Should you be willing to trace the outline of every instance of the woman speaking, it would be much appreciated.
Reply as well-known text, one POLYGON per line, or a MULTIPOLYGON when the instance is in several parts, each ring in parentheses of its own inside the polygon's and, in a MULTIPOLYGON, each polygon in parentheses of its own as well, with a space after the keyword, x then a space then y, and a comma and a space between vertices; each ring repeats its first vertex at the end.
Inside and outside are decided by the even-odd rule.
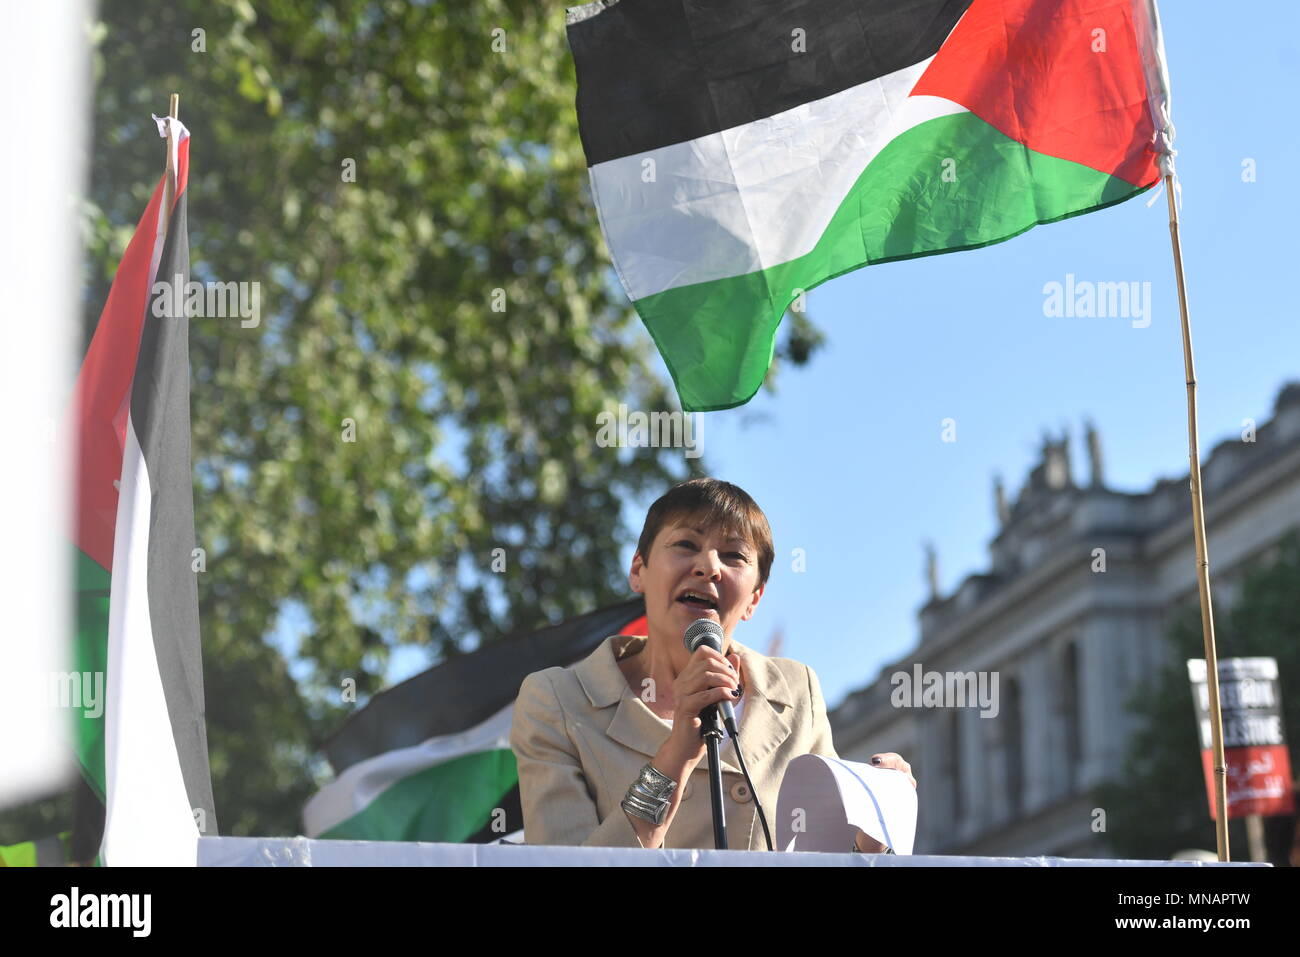
MULTIPOLYGON (((526 844, 702 849, 714 847, 708 767, 699 711, 725 700, 734 702, 743 757, 757 794, 750 793, 729 737, 719 751, 729 849, 767 849, 755 802, 771 816, 788 762, 807 752, 837 757, 818 679, 810 667, 789 659, 764 656, 732 639, 736 624, 751 618, 764 592, 774 553, 769 522, 750 496, 734 484, 701 477, 677 485, 650 506, 628 577, 633 590, 645 596, 647 636, 610 636, 579 664, 534 672, 523 681, 516 703, 510 739, 517 761, 526 844), (682 639, 687 628, 700 617, 717 622, 725 637, 722 653, 704 645, 689 653, 682 639)), ((909 765, 896 753, 875 754, 871 763, 905 772, 915 787, 909 765)), ((853 850, 879 852, 887 849, 859 831, 853 850)))

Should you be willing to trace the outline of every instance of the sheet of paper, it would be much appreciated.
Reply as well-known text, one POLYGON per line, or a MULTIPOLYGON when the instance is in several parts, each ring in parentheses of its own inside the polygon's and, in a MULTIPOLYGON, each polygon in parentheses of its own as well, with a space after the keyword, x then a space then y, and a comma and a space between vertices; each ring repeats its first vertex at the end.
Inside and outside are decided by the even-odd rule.
POLYGON ((778 824, 777 849, 790 851, 848 852, 859 829, 894 850, 895 854, 911 854, 914 842, 918 804, 916 790, 902 771, 810 754, 793 759, 787 767, 778 796, 777 820, 778 824))

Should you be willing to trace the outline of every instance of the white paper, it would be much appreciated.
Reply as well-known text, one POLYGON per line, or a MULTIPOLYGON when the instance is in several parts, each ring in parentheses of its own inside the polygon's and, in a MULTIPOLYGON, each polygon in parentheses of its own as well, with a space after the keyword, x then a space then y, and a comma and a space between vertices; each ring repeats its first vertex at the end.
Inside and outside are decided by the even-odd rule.
POLYGON ((778 796, 778 850, 849 853, 859 829, 900 855, 911 854, 914 842, 918 804, 916 790, 904 772, 810 753, 796 758, 788 765, 778 796))

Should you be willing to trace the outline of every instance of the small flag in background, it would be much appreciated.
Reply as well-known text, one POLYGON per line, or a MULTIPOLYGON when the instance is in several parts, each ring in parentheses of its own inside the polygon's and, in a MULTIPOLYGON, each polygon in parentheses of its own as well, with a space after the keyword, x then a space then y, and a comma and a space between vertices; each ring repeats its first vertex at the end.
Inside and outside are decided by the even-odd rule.
POLYGON ((513 636, 449 660, 374 697, 327 742, 325 750, 339 777, 316 794, 303 809, 304 828, 308 837, 330 839, 487 843, 523 829, 515 759, 509 743, 514 702, 524 677, 538 670, 577 663, 612 634, 645 634, 644 600, 640 597, 535 632, 513 636))
POLYGON ((173 198, 167 209, 168 175, 158 184, 121 262, 78 378, 76 395, 77 493, 78 670, 103 676, 103 714, 78 713, 77 751, 85 780, 105 808, 100 859, 105 865, 195 865, 198 833, 217 834, 207 749, 196 580, 191 564, 195 545, 190 452, 188 321, 180 305, 189 273, 186 191, 189 161, 189 132, 176 119, 158 120, 161 135, 172 126, 170 169, 175 171, 173 198), (155 292, 155 278, 169 285, 155 292))
POLYGON ((864 265, 984 246, 1011 238, 1030 228, 1122 202, 1158 181, 1157 124, 1166 95, 1151 0, 864 0, 850 3, 779 0, 602 0, 568 10, 568 36, 577 71, 577 112, 595 206, 620 281, 658 346, 688 412, 743 405, 758 391, 773 356, 775 333, 787 309, 804 290, 864 265))

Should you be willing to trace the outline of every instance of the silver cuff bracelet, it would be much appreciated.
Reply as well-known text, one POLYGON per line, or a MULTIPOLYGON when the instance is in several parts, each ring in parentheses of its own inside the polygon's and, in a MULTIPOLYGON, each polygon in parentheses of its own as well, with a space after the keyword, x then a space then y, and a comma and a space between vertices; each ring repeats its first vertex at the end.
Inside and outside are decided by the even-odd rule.
POLYGON ((631 787, 645 792, 648 797, 655 800, 668 799, 677 787, 677 782, 656 769, 648 762, 640 771, 638 777, 631 787))
POLYGON ((628 813, 638 818, 649 821, 657 826, 662 825, 671 803, 671 795, 677 786, 677 782, 656 770, 651 764, 647 764, 641 770, 621 803, 621 807, 628 813))
POLYGON ((665 801, 654 804, 641 800, 630 793, 621 801, 621 806, 629 815, 648 821, 656 826, 660 826, 666 817, 670 802, 665 801))

